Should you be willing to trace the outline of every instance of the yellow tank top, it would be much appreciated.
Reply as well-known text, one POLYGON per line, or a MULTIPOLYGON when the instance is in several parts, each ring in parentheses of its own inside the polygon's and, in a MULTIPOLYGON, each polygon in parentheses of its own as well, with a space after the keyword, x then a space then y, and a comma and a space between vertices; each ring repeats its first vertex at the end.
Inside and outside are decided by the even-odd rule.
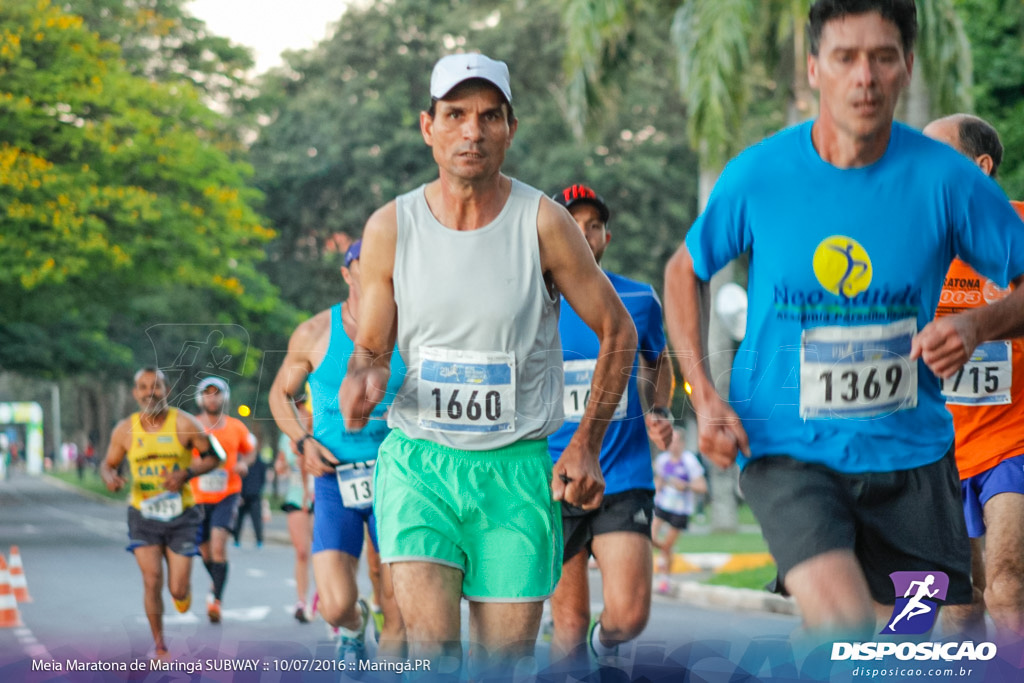
MULTIPOLYGON (((161 428, 154 432, 147 432, 141 425, 139 413, 131 414, 131 446, 127 453, 131 476, 131 484, 130 505, 139 509, 141 502, 165 492, 163 484, 166 473, 186 468, 191 464, 192 452, 179 441, 176 429, 178 410, 169 407, 167 416, 161 428)), ((191 487, 186 485, 181 488, 182 509, 190 507, 194 504, 191 487)))

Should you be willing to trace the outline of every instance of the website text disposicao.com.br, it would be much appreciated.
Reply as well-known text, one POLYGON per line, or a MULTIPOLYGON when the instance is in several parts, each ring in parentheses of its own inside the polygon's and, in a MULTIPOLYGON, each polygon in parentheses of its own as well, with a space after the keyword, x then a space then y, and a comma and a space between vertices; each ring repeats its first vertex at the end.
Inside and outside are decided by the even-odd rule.
POLYGON ((858 666, 851 671, 852 676, 866 679, 894 677, 905 678, 942 678, 947 679, 955 677, 969 678, 976 673, 980 674, 980 668, 967 666, 937 667, 890 666, 888 667, 858 666))
POLYGON ((878 663, 858 665, 852 669, 851 676, 869 678, 897 677, 902 678, 969 678, 982 669, 974 663, 988 661, 995 657, 997 649, 993 643, 985 642, 977 644, 969 641, 960 643, 952 642, 938 643, 934 642, 902 643, 887 642, 875 643, 834 643, 831 655, 833 661, 841 660, 854 661, 872 660, 878 663))

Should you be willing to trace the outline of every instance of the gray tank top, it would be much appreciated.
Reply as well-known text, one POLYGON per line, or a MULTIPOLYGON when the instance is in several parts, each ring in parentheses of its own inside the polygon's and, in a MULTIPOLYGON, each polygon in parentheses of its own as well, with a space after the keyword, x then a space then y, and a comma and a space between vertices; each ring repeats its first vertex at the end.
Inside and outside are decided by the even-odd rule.
POLYGON ((541 192, 513 179, 510 197, 495 220, 478 230, 456 231, 441 224, 428 208, 423 186, 397 198, 397 240, 393 278, 398 314, 397 345, 407 363, 407 376, 389 412, 389 424, 409 436, 464 450, 491 450, 525 439, 541 439, 556 431, 563 419, 562 351, 558 334, 559 296, 551 297, 546 289, 540 259, 537 220, 541 192))

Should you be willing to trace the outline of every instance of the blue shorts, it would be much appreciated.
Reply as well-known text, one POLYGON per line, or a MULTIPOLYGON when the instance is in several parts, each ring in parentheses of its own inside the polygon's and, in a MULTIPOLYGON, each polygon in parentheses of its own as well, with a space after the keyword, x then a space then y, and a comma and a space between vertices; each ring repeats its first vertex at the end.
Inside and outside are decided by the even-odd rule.
POLYGON ((974 539, 985 535, 985 528, 983 507, 996 494, 1010 492, 1024 494, 1024 453, 1006 459, 990 469, 961 481, 963 507, 969 536, 974 539))
POLYGON ((348 508, 343 504, 337 475, 331 474, 315 478, 315 505, 312 550, 313 554, 327 550, 334 550, 343 552, 357 558, 361 556, 364 539, 364 525, 368 526, 374 549, 378 547, 377 540, 376 519, 373 514, 372 505, 364 508, 348 508))
POLYGON ((198 533, 198 543, 202 544, 210 541, 212 529, 217 527, 229 530, 233 530, 237 517, 237 513, 240 501, 240 494, 236 493, 227 496, 217 503, 207 503, 197 505, 203 510, 203 520, 198 533))

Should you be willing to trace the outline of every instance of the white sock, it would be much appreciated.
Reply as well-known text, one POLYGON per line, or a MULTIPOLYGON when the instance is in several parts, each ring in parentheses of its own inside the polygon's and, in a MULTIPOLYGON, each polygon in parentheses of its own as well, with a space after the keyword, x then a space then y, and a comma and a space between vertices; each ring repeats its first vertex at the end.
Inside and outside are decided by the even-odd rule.
POLYGON ((362 614, 360 611, 360 623, 355 629, 351 630, 345 627, 340 626, 336 627, 341 634, 349 637, 356 638, 359 636, 363 629, 364 624, 362 614))
POLYGON ((610 656, 615 654, 617 650, 617 646, 609 647, 603 644, 600 639, 601 625, 599 620, 592 631, 591 645, 593 650, 597 656, 610 656))

